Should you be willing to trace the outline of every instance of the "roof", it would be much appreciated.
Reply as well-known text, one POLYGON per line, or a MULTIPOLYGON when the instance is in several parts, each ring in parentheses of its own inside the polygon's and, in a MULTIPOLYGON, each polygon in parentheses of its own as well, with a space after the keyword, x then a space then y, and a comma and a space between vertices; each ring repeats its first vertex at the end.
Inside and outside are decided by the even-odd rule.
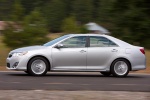
POLYGON ((109 39, 117 44, 121 47, 128 47, 132 45, 128 43, 119 39, 115 38, 115 37, 103 34, 69 34, 67 35, 72 37, 73 36, 102 36, 109 39))

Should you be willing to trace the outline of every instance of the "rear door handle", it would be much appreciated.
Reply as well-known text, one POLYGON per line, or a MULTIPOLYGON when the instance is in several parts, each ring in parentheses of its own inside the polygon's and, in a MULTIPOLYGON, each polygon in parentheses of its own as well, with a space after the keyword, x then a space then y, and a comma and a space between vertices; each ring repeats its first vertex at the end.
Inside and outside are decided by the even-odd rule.
POLYGON ((113 52, 117 52, 119 50, 115 49, 110 50, 113 52))
POLYGON ((79 51, 82 53, 87 52, 84 50, 79 51))

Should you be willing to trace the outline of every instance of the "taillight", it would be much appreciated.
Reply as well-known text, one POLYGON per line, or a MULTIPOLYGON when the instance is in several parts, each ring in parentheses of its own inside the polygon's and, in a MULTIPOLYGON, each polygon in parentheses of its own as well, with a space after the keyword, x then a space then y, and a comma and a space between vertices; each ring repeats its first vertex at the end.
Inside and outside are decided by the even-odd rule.
POLYGON ((144 54, 145 54, 145 50, 144 49, 140 49, 140 51, 144 54))

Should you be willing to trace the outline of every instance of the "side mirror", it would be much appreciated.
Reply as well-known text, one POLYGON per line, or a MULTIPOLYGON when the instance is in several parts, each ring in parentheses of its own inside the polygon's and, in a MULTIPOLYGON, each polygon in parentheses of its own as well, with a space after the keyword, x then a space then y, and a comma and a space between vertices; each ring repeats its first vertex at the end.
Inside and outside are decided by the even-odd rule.
POLYGON ((63 48, 63 44, 58 44, 54 47, 59 49, 62 48, 63 48))

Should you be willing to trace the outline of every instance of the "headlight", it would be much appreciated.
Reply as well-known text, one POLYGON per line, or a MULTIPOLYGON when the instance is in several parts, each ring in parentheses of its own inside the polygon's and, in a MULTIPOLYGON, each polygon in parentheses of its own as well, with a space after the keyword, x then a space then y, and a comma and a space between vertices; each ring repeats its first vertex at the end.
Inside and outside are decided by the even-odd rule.
POLYGON ((23 56, 24 55, 28 53, 29 52, 16 52, 11 55, 14 57, 23 56))

